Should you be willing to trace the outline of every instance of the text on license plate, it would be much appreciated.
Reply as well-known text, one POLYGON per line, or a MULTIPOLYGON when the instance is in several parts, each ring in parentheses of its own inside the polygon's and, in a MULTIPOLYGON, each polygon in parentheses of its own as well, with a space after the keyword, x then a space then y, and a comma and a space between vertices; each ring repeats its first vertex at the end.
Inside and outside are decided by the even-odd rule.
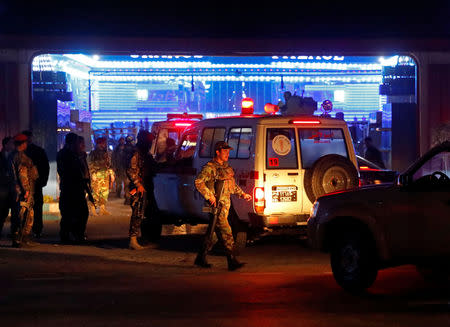
POLYGON ((272 202, 296 202, 297 200, 297 187, 295 186, 272 186, 272 202))

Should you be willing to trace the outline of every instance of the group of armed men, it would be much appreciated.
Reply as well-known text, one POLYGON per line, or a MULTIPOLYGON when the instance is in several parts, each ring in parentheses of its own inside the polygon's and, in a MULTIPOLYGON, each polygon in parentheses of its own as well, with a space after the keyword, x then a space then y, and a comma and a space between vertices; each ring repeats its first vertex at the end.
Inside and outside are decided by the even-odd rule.
MULTIPOLYGON (((116 191, 119 198, 124 187, 125 202, 131 205, 132 211, 129 232, 129 249, 140 250, 146 248, 137 241, 142 220, 154 213, 157 206, 155 201, 153 179, 158 169, 158 165, 149 151, 153 141, 153 135, 144 129, 138 132, 136 145, 131 144, 132 138, 121 139, 112 154, 108 151, 106 139, 102 137, 97 139, 95 148, 87 156, 84 138, 74 133, 67 133, 64 146, 57 154, 57 168, 60 185, 59 207, 61 215, 59 236, 62 244, 81 244, 87 241, 85 232, 89 214, 97 215, 96 208, 99 207, 99 214, 109 214, 105 208, 112 184, 116 181, 116 191)), ((31 237, 39 238, 42 231, 42 189, 47 183, 49 171, 48 160, 44 150, 31 142, 32 133, 27 131, 10 138, 4 138, 1 160, 2 186, 0 193, 1 212, 0 221, 0 232, 9 209, 11 209, 11 231, 13 247, 24 247, 38 245, 31 237)), ((205 268, 212 267, 206 260, 206 255, 217 241, 221 241, 226 253, 229 271, 236 270, 245 265, 237 260, 232 232, 228 220, 230 205, 230 196, 234 194, 248 201, 252 199, 251 195, 244 192, 235 182, 234 171, 228 163, 228 158, 231 147, 225 142, 218 142, 215 146, 215 157, 205 165, 195 180, 195 185, 211 208, 211 214, 207 232, 194 262, 197 266, 205 268)))

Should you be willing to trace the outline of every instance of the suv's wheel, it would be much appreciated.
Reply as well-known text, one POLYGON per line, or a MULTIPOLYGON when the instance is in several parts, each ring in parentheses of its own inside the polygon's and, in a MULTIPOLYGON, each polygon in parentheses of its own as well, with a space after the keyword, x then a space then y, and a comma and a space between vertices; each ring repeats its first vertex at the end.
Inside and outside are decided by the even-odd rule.
POLYGON ((155 242, 159 240, 161 236, 162 230, 162 225, 158 218, 145 218, 141 223, 141 234, 144 239, 151 242, 155 242))
POLYGON ((376 250, 375 244, 368 234, 358 229, 353 231, 346 231, 342 234, 336 236, 332 244, 331 253, 331 265, 334 277, 338 284, 347 291, 354 293, 362 292, 373 284, 376 278, 378 270, 376 250))
POLYGON ((325 194, 329 193, 358 187, 359 184, 358 173, 352 162, 348 159, 342 156, 334 154, 330 154, 322 157, 315 162, 312 168, 306 170, 304 181, 305 192, 312 203, 319 197, 325 194))

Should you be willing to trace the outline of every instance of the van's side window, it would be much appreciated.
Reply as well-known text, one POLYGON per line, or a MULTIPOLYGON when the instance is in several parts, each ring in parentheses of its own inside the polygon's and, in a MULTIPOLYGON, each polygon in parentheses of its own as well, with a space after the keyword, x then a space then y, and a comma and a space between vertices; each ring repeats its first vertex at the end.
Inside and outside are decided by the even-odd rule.
POLYGON ((267 131, 266 160, 266 165, 267 169, 297 169, 298 167, 297 153, 295 141, 295 130, 292 128, 269 128, 267 131))
POLYGON ((234 150, 230 150, 230 154, 229 159, 248 159, 250 156, 250 149, 252 141, 252 128, 231 128, 229 132, 228 139, 228 143, 234 150))
POLYGON ((225 128, 205 128, 203 131, 201 141, 199 155, 200 157, 204 157, 211 158, 215 155, 214 151, 214 147, 217 142, 225 140, 225 128))
POLYGON ((316 161, 322 157, 329 154, 337 154, 348 158, 348 154, 343 131, 340 129, 299 129, 299 138, 302 164, 302 168, 305 169, 311 168, 316 161))
POLYGON ((176 160, 188 159, 192 158, 195 152, 196 147, 197 143, 197 139, 198 135, 196 131, 195 132, 189 133, 184 135, 179 148, 176 155, 176 160))

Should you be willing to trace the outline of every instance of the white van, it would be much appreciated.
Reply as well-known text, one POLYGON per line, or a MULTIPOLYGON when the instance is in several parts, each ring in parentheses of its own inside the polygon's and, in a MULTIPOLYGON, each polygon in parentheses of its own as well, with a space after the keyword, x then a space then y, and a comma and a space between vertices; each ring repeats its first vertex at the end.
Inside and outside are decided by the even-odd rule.
MULTIPOLYGON (((214 157, 214 143, 225 140, 234 149, 230 151, 229 163, 235 170, 236 183, 247 193, 253 194, 253 201, 247 202, 232 197, 232 206, 229 219, 236 238, 239 232, 241 243, 248 231, 260 233, 282 227, 294 227, 305 226, 313 203, 317 197, 326 193, 357 187, 359 183, 356 158, 350 134, 347 125, 343 120, 313 116, 250 115, 245 115, 201 120, 193 124, 185 130, 175 154, 176 161, 161 168, 154 180, 156 201, 158 208, 158 224, 146 224, 142 226, 153 226, 160 224, 207 223, 209 214, 202 211, 204 200, 195 187, 194 180, 204 165, 214 157)), ((159 231, 148 231, 143 229, 143 234, 154 235, 159 231)))

